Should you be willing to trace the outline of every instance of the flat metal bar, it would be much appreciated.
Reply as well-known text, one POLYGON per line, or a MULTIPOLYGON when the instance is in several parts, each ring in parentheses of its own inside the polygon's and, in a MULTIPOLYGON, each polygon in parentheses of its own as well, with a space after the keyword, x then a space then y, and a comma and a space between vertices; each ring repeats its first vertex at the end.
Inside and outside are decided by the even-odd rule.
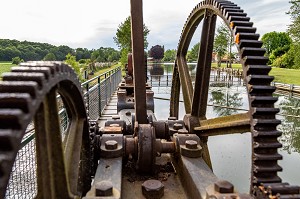
POLYGON ((210 76, 213 47, 214 38, 216 22, 217 16, 211 12, 206 9, 203 25, 199 51, 198 58, 196 74, 195 86, 194 90, 191 115, 198 117, 201 119, 205 119, 206 115, 206 112, 208 93, 210 76))
POLYGON ((144 47, 143 21, 143 10, 142 0, 131 0, 131 35, 132 45, 133 63, 134 81, 135 113, 135 117, 136 121, 140 124, 147 124, 146 101, 146 78, 145 74, 144 47))
POLYGON ((179 70, 180 81, 182 89, 183 96, 185 109, 186 114, 192 113, 191 112, 192 105, 193 91, 193 87, 191 78, 189 72, 188 67, 185 56, 181 55, 179 55, 178 59, 177 57, 177 62, 179 70))
POLYGON ((180 90, 180 81, 178 69, 177 63, 176 62, 173 70, 172 85, 172 86, 170 102, 170 117, 174 117, 178 118, 179 112, 179 108, 180 90))
POLYGON ((182 156, 176 164, 174 164, 178 167, 176 168, 179 173, 181 180, 183 186, 185 191, 188 195, 188 198, 206 198, 206 189, 208 186, 213 184, 218 181, 218 179, 202 158, 190 158, 183 156, 182 156))
POLYGON ((42 103, 38 109, 35 115, 34 119, 36 146, 36 150, 37 172, 37 183, 38 187, 37 192, 37 198, 42 198, 49 199, 53 198, 52 195, 51 190, 48 185, 51 185, 51 180, 49 162, 49 157, 50 153, 47 146, 47 137, 45 131, 46 128, 45 123, 46 119, 45 116, 44 107, 44 103, 42 103))
POLYGON ((49 152, 48 156, 49 158, 50 175, 51 183, 48 187, 51 186, 52 198, 72 198, 69 194, 69 185, 66 174, 66 167, 65 169, 63 150, 61 139, 60 125, 56 100, 56 90, 52 89, 48 94, 44 102, 44 106, 45 118, 47 118, 45 122, 45 127, 47 142, 47 148, 49 152))
POLYGON ((200 120, 200 125, 199 127, 195 127, 194 129, 199 136, 209 136, 224 135, 228 134, 241 133, 250 132, 250 120, 249 113, 244 113, 240 114, 237 114, 229 116, 220 117, 206 120, 200 120))

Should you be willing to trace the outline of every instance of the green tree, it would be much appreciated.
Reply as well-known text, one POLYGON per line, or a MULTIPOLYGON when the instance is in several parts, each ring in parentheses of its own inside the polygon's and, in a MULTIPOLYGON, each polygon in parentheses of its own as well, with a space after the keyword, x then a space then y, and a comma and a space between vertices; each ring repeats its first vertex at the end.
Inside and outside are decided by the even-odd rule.
POLYGON ((288 60, 293 60, 293 64, 292 68, 296 68, 296 69, 300 68, 300 1, 298 0, 291 0, 290 2, 291 6, 289 12, 286 14, 289 14, 291 18, 292 23, 288 26, 288 33, 291 37, 293 41, 293 42, 289 51, 286 56, 290 59, 288 60))
POLYGON ((222 58, 228 51, 231 47, 231 33, 229 29, 223 21, 222 24, 217 28, 217 32, 214 41, 214 45, 213 49, 216 54, 217 52, 218 62, 218 67, 220 67, 222 58))
POLYGON ((66 56, 66 58, 65 63, 71 66, 74 70, 81 81, 83 80, 81 79, 83 79, 81 74, 80 71, 80 67, 78 62, 76 62, 76 57, 74 56, 70 53, 69 52, 66 56))
MULTIPOLYGON (((130 52, 132 51, 131 38, 131 17, 127 17, 124 22, 119 25, 117 30, 116 35, 113 39, 114 39, 114 41, 121 51, 121 60, 120 60, 123 65, 126 63, 127 63, 127 54, 125 56, 125 52, 130 52)), ((144 39, 144 48, 146 49, 148 46, 147 37, 150 31, 146 25, 144 23, 143 27, 144 39)))
POLYGON ((175 61, 176 55, 176 50, 174 49, 170 50, 172 49, 169 49, 165 51, 163 60, 162 61, 166 62, 170 62, 175 61))
POLYGON ((280 53, 280 55, 277 55, 277 57, 282 55, 289 50, 290 44, 291 46, 292 41, 288 34, 284 32, 276 32, 275 31, 268 33, 264 34, 262 38, 263 46, 266 50, 266 55, 269 56, 270 56, 273 51, 277 49, 281 50, 280 49, 285 51, 284 53, 280 53))
POLYGON ((290 0, 291 7, 288 13, 290 15, 292 23, 288 26, 288 32, 291 36, 294 42, 300 43, 300 1, 298 0, 290 0))
POLYGON ((190 62, 193 61, 197 61, 198 57, 198 56, 200 45, 199 41, 198 43, 197 43, 192 47, 187 56, 187 60, 190 62))
POLYGON ((54 53, 50 53, 52 52, 48 53, 43 59, 45 61, 55 61, 56 59, 56 55, 55 57, 54 53))
POLYGON ((24 62, 24 60, 19 57, 16 57, 12 58, 12 64, 16 64, 17 65, 21 63, 22 62, 24 62))

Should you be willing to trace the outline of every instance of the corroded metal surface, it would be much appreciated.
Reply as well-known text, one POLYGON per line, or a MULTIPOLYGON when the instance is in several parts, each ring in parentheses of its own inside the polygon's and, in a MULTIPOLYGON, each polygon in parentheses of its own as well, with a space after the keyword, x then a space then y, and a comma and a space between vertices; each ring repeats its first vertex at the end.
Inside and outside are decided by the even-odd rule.
MULTIPOLYGON (((255 33, 256 29, 250 19, 244 11, 234 3, 224 0, 206 0, 197 5, 189 16, 183 29, 179 43, 177 53, 177 57, 174 70, 173 78, 177 80, 180 76, 180 81, 184 98, 185 108, 187 114, 192 113, 192 116, 187 117, 186 124, 188 124, 190 131, 195 130, 200 137, 225 133, 228 133, 229 130, 233 132, 238 129, 245 133, 245 127, 252 131, 253 143, 252 176, 251 180, 253 188, 262 183, 281 183, 281 179, 278 177, 277 172, 283 170, 276 161, 282 158, 278 153, 277 149, 282 146, 277 139, 282 133, 275 129, 280 122, 274 117, 278 110, 273 107, 277 99, 272 95, 276 88, 270 84, 274 77, 269 76, 270 67, 266 65, 268 58, 264 57, 265 49, 261 48, 262 42, 258 41, 259 35, 255 33), (202 82, 208 79, 197 79, 195 85, 196 89, 193 91, 190 86, 191 79, 188 74, 188 70, 185 58, 192 37, 199 23, 204 20, 204 34, 201 39, 201 47, 199 56, 197 72, 206 72, 199 63, 204 62, 207 56, 204 56, 206 52, 201 53, 203 47, 208 47, 209 41, 213 39, 214 35, 207 34, 214 31, 209 29, 209 25, 213 26, 213 22, 205 23, 208 18, 207 13, 220 16, 231 30, 236 42, 238 51, 241 57, 241 64, 243 65, 244 77, 247 86, 250 105, 249 118, 245 119, 240 118, 234 122, 229 122, 235 118, 230 116, 224 120, 217 118, 210 121, 205 121, 205 108, 203 108, 205 100, 201 104, 201 98, 206 99, 208 94, 202 91, 207 89, 208 85, 202 82), (199 127, 193 115, 199 116, 199 127), (193 104, 191 99, 194 95, 193 104)), ((178 83, 172 86, 172 97, 175 97, 171 101, 171 116, 177 116, 178 112, 178 104, 179 98, 176 97, 179 90, 178 83)), ((209 64, 204 66, 209 67, 209 64)))
POLYGON ((0 198, 4 197, 5 192, 10 173, 20 142, 29 123, 34 120, 36 131, 37 155, 38 197, 45 198, 71 198, 76 195, 84 195, 89 189, 91 180, 90 167, 90 154, 89 131, 86 112, 82 96, 80 84, 76 75, 72 68, 60 62, 30 62, 21 64, 20 67, 12 67, 12 72, 3 74, 3 82, 0 83, 0 104, 2 104, 0 111, 0 117, 1 121, 0 130, 1 140, 8 140, 1 149, 0 176, 0 198), (56 96, 57 92, 61 95, 68 114, 71 119, 67 133, 62 142, 56 100, 56 96))

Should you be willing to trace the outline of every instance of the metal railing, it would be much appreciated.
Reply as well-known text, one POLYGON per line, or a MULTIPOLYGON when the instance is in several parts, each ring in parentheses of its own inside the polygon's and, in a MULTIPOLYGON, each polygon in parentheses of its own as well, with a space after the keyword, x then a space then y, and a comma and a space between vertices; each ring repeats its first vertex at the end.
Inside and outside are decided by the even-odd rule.
MULTIPOLYGON (((34 127, 33 123, 28 126, 21 144, 20 149, 17 154, 15 162, 12 171, 7 189, 5 198, 9 199, 14 198, 34 198, 37 193, 36 164, 35 157, 35 150, 34 127)), ((113 94, 121 80, 121 69, 122 68, 118 67, 91 79, 81 84, 84 92, 84 97, 89 117, 92 121, 98 119, 101 115, 112 94, 113 94)), ((67 113, 63 104, 60 96, 58 94, 57 99, 59 110, 59 115, 61 127, 62 137, 64 136, 69 124, 69 119, 67 113)))

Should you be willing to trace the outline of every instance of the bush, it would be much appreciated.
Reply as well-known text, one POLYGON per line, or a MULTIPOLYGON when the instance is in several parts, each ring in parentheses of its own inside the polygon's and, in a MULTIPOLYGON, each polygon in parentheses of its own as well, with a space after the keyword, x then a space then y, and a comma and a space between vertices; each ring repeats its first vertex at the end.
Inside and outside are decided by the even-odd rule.
POLYGON ((12 64, 16 64, 17 65, 21 63, 22 62, 24 62, 24 60, 19 57, 14 57, 12 60, 12 64))

